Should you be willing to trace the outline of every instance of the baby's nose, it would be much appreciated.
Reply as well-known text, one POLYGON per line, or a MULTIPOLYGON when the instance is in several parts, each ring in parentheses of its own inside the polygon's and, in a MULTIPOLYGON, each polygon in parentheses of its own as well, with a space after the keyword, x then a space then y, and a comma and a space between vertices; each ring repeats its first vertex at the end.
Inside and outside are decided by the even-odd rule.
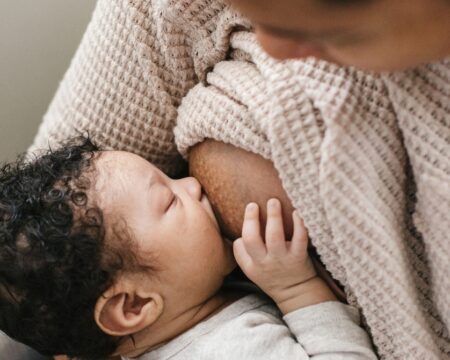
POLYGON ((197 200, 200 200, 202 195, 202 189, 200 184, 196 178, 192 177, 187 177, 180 180, 182 184, 185 189, 191 196, 197 200))

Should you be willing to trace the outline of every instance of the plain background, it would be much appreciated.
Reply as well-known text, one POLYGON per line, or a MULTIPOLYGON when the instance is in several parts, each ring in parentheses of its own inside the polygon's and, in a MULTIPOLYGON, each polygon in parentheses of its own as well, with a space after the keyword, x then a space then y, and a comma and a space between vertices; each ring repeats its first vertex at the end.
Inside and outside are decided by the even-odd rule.
POLYGON ((32 141, 43 116, 72 57, 79 43, 90 18, 95 4, 95 0, 0 0, 0 163, 11 160, 19 153, 25 151, 32 141))

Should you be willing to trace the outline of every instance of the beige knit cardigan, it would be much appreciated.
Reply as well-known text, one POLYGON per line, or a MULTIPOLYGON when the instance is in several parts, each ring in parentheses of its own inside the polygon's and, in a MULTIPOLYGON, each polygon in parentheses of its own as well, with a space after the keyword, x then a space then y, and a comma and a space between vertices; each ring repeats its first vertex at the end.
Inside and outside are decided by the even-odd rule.
POLYGON ((189 147, 209 137, 227 142, 259 154, 273 161, 291 201, 303 216, 312 240, 328 270, 344 284, 351 303, 360 307, 380 357, 384 359, 450 359, 449 329, 450 324, 450 59, 396 74, 375 75, 314 60, 277 62, 266 56, 256 42, 247 21, 217 0, 100 0, 81 44, 44 119, 31 151, 89 130, 101 145, 139 153, 173 176, 184 166, 180 153, 187 157, 189 147))

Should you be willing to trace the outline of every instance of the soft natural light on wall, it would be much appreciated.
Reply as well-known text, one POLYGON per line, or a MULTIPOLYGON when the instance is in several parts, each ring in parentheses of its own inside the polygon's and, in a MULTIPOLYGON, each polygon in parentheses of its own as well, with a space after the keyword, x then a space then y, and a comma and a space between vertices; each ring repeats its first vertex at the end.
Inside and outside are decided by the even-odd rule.
POLYGON ((0 1, 0 162, 11 159, 19 152, 26 150, 32 140, 40 122, 61 78, 65 71, 85 29, 95 4, 94 0, 73 1, 47 0, 32 1, 26 0, 15 0, 13 1, 0 1))

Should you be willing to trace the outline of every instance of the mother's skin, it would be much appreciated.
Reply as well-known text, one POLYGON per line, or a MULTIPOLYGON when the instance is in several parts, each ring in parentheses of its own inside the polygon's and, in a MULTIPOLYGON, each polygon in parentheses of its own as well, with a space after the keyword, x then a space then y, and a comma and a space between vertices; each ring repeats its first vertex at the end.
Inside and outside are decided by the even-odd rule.
POLYGON ((292 213, 294 209, 286 193, 283 188, 277 172, 271 161, 267 160, 260 156, 225 143, 209 139, 195 146, 190 150, 189 159, 190 173, 199 180, 208 196, 218 218, 223 232, 229 239, 240 238, 245 207, 250 202, 256 202, 260 207, 260 212, 264 224, 266 215, 266 201, 271 198, 277 198, 281 201, 283 209, 283 219, 285 227, 286 238, 290 238, 292 233, 292 213))
POLYGON ((258 40, 267 53, 279 59, 300 58, 311 56, 344 65, 351 65, 361 69, 380 71, 385 70, 398 70, 410 68, 423 64, 440 60, 450 55, 450 0, 270 0, 226 0, 238 10, 252 21, 258 40))
MULTIPOLYGON (((209 139, 191 148, 189 155, 189 163, 190 173, 200 181, 214 209, 224 235, 230 239, 235 239, 241 236, 241 232, 245 207, 250 202, 256 202, 260 208, 261 224, 265 224, 266 218, 266 203, 269 198, 278 198, 282 204, 285 235, 288 240, 292 235, 292 213, 294 209, 286 193, 283 188, 277 172, 272 162, 258 155, 219 141, 209 139)), ((318 259, 313 257, 318 274, 325 280, 340 300, 345 300, 345 293, 325 269, 318 259)))

